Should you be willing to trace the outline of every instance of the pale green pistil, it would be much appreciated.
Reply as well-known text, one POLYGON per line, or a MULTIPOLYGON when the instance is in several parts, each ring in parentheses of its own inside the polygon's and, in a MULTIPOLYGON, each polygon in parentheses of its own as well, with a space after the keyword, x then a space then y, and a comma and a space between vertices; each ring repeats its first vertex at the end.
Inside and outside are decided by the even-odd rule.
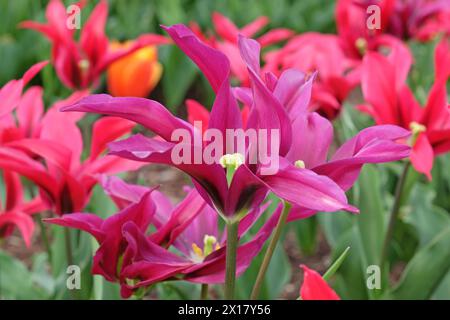
POLYGON ((227 179, 228 185, 231 185, 231 182, 233 178, 235 172, 240 165, 244 164, 245 159, 243 155, 239 153, 236 153, 232 154, 226 154, 221 157, 219 161, 222 167, 226 169, 227 175, 227 179))

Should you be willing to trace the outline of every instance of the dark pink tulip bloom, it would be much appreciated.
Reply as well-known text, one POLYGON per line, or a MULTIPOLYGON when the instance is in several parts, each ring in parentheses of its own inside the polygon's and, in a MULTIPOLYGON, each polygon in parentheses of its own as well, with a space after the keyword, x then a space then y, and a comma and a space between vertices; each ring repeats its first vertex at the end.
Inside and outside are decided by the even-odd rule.
POLYGON ((302 300, 340 300, 339 296, 336 293, 326 282, 319 273, 311 269, 304 265, 300 265, 304 272, 303 283, 300 290, 300 296, 302 300))
POLYGON ((450 3, 446 0, 339 0, 336 8, 336 16, 339 33, 352 37, 354 42, 359 38, 363 38, 372 37, 383 34, 390 34, 402 40, 413 38, 423 41, 430 40, 440 33, 450 35, 450 24, 448 18, 450 14, 450 3), (370 30, 367 26, 367 21, 369 17, 373 12, 367 13, 367 8, 372 5, 377 5, 380 9, 380 29, 370 30))
POLYGON ((364 59, 362 70, 362 88, 365 100, 369 104, 360 107, 361 110, 371 115, 377 124, 394 124, 413 131, 413 147, 411 155, 411 162, 416 170, 424 174, 430 179, 434 156, 450 151, 450 113, 447 98, 446 83, 450 73, 450 48, 448 39, 443 38, 436 48, 435 55, 435 81, 429 93, 428 99, 423 109, 415 99, 411 91, 405 82, 411 63, 408 59, 399 56, 394 59, 387 58, 377 53, 370 53, 364 59))
MULTIPOLYGON (((246 37, 251 38, 261 30, 269 23, 269 19, 264 16, 260 17, 254 21, 239 29, 232 21, 218 12, 214 12, 212 16, 212 20, 217 37, 214 35, 204 35, 199 27, 195 22, 191 22, 190 26, 196 35, 203 41, 212 47, 217 49, 226 55, 230 62, 232 75, 238 79, 241 85, 247 86, 249 83, 247 68, 241 59, 238 44, 238 35, 240 34, 246 37)), ((256 39, 263 48, 280 42, 290 38, 295 33, 291 30, 282 28, 277 28, 269 31, 256 39)))
MULTIPOLYGON (((363 165, 367 163, 381 163, 399 160, 409 156, 410 148, 402 142, 410 136, 410 131, 391 125, 376 126, 364 129, 353 138, 346 142, 331 155, 329 151, 333 140, 333 127, 330 121, 316 113, 306 112, 306 106, 302 101, 308 101, 311 91, 299 84, 304 84, 303 74, 294 70, 287 70, 277 81, 273 92, 276 98, 287 109, 293 133, 293 138, 301 139, 302 143, 293 143, 285 158, 284 164, 293 163, 300 160, 303 167, 323 176, 329 177, 345 191, 349 190, 356 181, 363 165), (293 84, 291 87, 287 86, 280 90, 282 82, 293 84), (300 97, 300 101, 296 100, 300 97)), ((209 122, 209 115, 205 109, 200 109, 199 104, 194 108, 188 108, 188 117, 194 120, 209 122)), ((309 210, 299 206, 295 206, 290 210, 289 221, 305 218, 317 212, 313 210, 309 210)), ((241 95, 246 101, 250 96, 241 95)), ((252 101, 247 101, 247 105, 252 105, 252 101)), ((257 52, 253 52, 253 56, 258 56, 257 52)), ((251 52, 247 56, 252 56, 251 52)))
MULTIPOLYGON (((93 214, 67 214, 60 218, 49 219, 48 222, 85 231, 93 235, 101 245, 94 258, 93 274, 102 274, 108 281, 119 281, 122 286, 122 296, 128 298, 138 287, 146 287, 157 282, 180 279, 198 283, 220 283, 224 282, 226 240, 218 228, 218 217, 215 211, 209 207, 195 189, 190 190, 186 196, 177 206, 173 206, 169 200, 160 192, 140 186, 126 184, 118 178, 110 177, 103 180, 104 189, 120 207, 125 207, 118 213, 104 221, 93 214), (146 232, 150 224, 156 226, 156 231, 150 234, 146 232)), ((270 235, 281 210, 278 210, 253 239, 238 247, 237 274, 244 272, 270 235)), ((264 205, 248 214, 240 223, 239 236, 243 235, 263 212, 268 205, 264 205)))
POLYGON ((109 47, 109 40, 104 33, 108 12, 108 6, 105 0, 100 1, 91 14, 81 31, 79 41, 74 40, 75 30, 68 27, 69 16, 67 15, 65 5, 59 0, 51 0, 46 9, 46 17, 48 22, 44 24, 32 21, 26 21, 21 23, 21 27, 35 30, 45 35, 52 44, 52 62, 62 83, 69 88, 74 89, 88 89, 96 86, 101 73, 113 62, 128 54, 137 50, 143 46, 168 43, 168 40, 164 37, 152 34, 146 34, 141 36, 135 41, 133 45, 126 49, 112 52, 109 47))
POLYGON ((31 244, 31 240, 34 230, 34 222, 32 218, 32 214, 38 213, 46 209, 46 205, 39 196, 29 201, 24 201, 24 197, 20 177, 15 173, 4 171, 3 174, 3 180, 6 191, 6 200, 3 207, 0 202, 0 238, 4 238, 10 235, 16 227, 20 232, 28 248, 31 244))
MULTIPOLYGON (((197 164, 191 159, 190 164, 183 163, 179 164, 172 162, 172 150, 177 144, 171 141, 171 135, 177 129, 186 129, 193 136, 200 134, 192 125, 171 115, 162 105, 155 101, 139 98, 114 98, 107 95, 94 95, 81 100, 77 103, 62 110, 67 111, 95 112, 126 118, 141 124, 159 136, 158 138, 147 138, 141 135, 136 135, 128 139, 110 144, 110 153, 132 160, 166 164, 174 166, 189 174, 202 197, 223 216, 229 217, 239 213, 244 215, 253 205, 261 202, 269 190, 292 203, 320 211, 334 211, 342 209, 356 211, 348 203, 344 192, 331 179, 317 174, 307 169, 300 169, 283 159, 292 146, 292 131, 287 111, 259 79, 254 69, 259 68, 259 59, 251 62, 253 69, 249 68, 250 77, 252 84, 251 100, 253 104, 249 116, 247 127, 257 131, 261 129, 275 130, 280 133, 280 144, 277 159, 281 165, 277 173, 270 175, 261 174, 262 164, 252 165, 248 163, 249 151, 245 155, 246 162, 237 169, 230 186, 228 186, 225 169, 218 163, 208 164, 204 162, 197 164)), ((209 81, 216 95, 209 122, 209 129, 213 128, 219 131, 226 138, 226 129, 243 129, 242 119, 237 102, 232 92, 229 81, 230 72, 230 63, 224 54, 200 42, 196 36, 184 25, 176 25, 166 29, 176 44, 198 65, 209 81)), ((281 94, 292 109, 288 111, 294 113, 303 108, 307 102, 301 95, 294 98, 290 95, 300 89, 289 81, 290 75, 286 74, 279 82, 279 88, 274 90, 281 94)), ((193 149, 199 147, 193 144, 189 146, 193 149)), ((225 144, 223 150, 227 149, 225 144)))
MULTIPOLYGON (((408 156, 411 148, 404 144, 404 140, 411 135, 409 131, 396 126, 378 126, 367 128, 345 143, 327 161, 329 148, 333 139, 333 128, 330 122, 316 113, 305 112, 311 93, 311 79, 306 81, 302 72, 290 69, 284 71, 278 79, 266 74, 266 81, 265 85, 268 91, 273 90, 273 97, 287 112, 292 132, 292 141, 302 141, 292 143, 288 152, 284 157, 283 163, 290 164, 295 163, 323 177, 324 176, 329 178, 345 191, 352 187, 356 180, 362 167, 366 163, 380 163, 399 160, 408 156)), ((259 46, 252 40, 242 38, 241 46, 249 66, 258 65, 259 53, 259 46)), ((305 210, 304 206, 294 206, 289 216, 289 220, 308 217, 316 212, 315 210, 305 210)), ((239 97, 248 105, 255 105, 250 101, 251 95, 240 92, 239 97)), ((250 72, 254 80, 259 82, 263 86, 262 80, 255 75, 259 72, 250 72)), ((266 98, 264 103, 268 104, 270 100, 266 98)), ((277 107, 272 107, 274 111, 277 107)))
POLYGON ((100 246, 95 255, 92 268, 93 274, 98 274, 103 276, 109 281, 120 281, 124 280, 121 274, 122 267, 128 264, 128 260, 124 255, 127 245, 126 239, 123 236, 123 226, 128 223, 132 223, 138 228, 145 232, 149 226, 156 209, 156 206, 151 196, 153 190, 148 189, 138 202, 134 203, 122 210, 118 213, 104 220, 94 214, 86 213, 74 213, 66 214, 59 218, 45 219, 46 222, 63 226, 82 230, 89 233, 96 239, 100 246))

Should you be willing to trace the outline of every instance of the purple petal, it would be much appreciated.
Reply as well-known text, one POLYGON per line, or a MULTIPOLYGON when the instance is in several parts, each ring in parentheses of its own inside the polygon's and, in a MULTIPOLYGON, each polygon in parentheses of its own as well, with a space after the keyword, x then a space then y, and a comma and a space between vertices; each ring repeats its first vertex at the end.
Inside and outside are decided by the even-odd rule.
POLYGON ((329 148, 333 138, 333 128, 330 122, 316 113, 304 113, 296 118, 292 124, 294 134, 297 133, 301 133, 300 138, 293 137, 292 145, 286 158, 293 162, 301 159, 305 164, 306 168, 310 169, 326 162, 329 148))
POLYGON ((97 94, 86 97, 80 100, 75 104, 61 108, 61 111, 72 111, 87 112, 110 115, 128 119, 144 126, 167 141, 171 141, 171 136, 174 130, 182 128, 191 132, 193 127, 186 122, 174 116, 163 106, 159 103, 155 101, 142 98, 132 97, 115 97, 105 94, 97 94))
POLYGON ((101 228, 103 221, 100 217, 94 214, 86 213, 69 213, 71 214, 66 214, 61 217, 57 218, 44 219, 45 222, 58 225, 65 227, 77 229, 84 231, 90 234, 96 238, 98 242, 101 242, 105 235, 105 234, 101 228))
POLYGON ((346 196, 344 192, 334 181, 327 177, 319 175, 312 171, 307 169, 298 169, 285 160, 280 163, 280 168, 277 174, 264 176, 260 177, 268 187, 274 193, 279 197, 295 205, 319 211, 325 211, 330 212, 344 209, 356 213, 357 209, 348 205, 346 196))
POLYGON ((314 168, 313 169, 316 173, 327 176, 334 180, 343 190, 348 190, 355 182, 364 163, 381 163, 399 160, 408 157, 410 153, 410 146, 396 142, 399 140, 406 139, 410 134, 410 132, 402 128, 392 125, 383 125, 366 128, 357 135, 342 145, 336 152, 329 162, 314 168))
MULTIPOLYGON (((195 265, 183 271, 186 275, 184 280, 197 283, 223 283, 225 279, 225 267, 226 245, 220 249, 207 256, 204 262, 195 265)), ((267 221, 254 237, 253 239, 246 243, 239 246, 237 250, 236 273, 238 277, 244 273, 258 253, 260 252, 264 244, 271 234, 279 218, 281 212, 282 206, 279 206, 272 216, 267 221)))
MULTIPOLYGON (((212 206, 216 206, 218 210, 224 211, 223 203, 225 202, 228 186, 224 170, 219 164, 193 164, 192 160, 190 165, 185 163, 175 164, 172 160, 172 148, 174 144, 154 139, 147 138, 141 135, 136 135, 127 139, 109 144, 110 149, 110 153, 116 155, 132 160, 171 165, 183 171, 191 176, 196 187, 207 203, 212 206)), ((199 149, 197 152, 201 152, 199 149)))
POLYGON ((224 81, 228 81, 230 69, 230 63, 224 54, 219 51, 208 46, 202 43, 189 28, 182 24, 177 24, 170 27, 162 26, 162 28, 167 31, 177 46, 199 67, 210 83, 214 91, 217 93, 222 85, 224 81))

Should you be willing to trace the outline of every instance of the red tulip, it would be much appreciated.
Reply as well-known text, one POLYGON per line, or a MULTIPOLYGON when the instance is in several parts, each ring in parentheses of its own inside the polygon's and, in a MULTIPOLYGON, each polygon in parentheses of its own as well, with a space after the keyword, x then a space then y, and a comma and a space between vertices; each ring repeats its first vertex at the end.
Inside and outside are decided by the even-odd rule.
MULTIPOLYGON (((450 2, 445 0, 344 0, 339 0, 336 7, 336 17, 338 32, 349 48, 357 49, 359 38, 369 42, 373 39, 383 34, 388 35, 392 35, 402 40, 403 39, 415 38, 424 41, 430 40, 440 33, 450 35, 450 21, 448 18, 450 14, 450 2), (370 29, 367 25, 369 18, 379 17, 379 28, 370 29), (372 5, 376 5, 380 10, 380 15, 376 16, 376 13, 367 10, 372 5)), ((371 23, 376 21, 369 21, 371 23)))
POLYGON ((399 55, 390 59, 377 53, 370 53, 364 59, 362 69, 362 88, 364 97, 368 104, 360 107, 361 110, 371 115, 377 124, 395 124, 413 130, 411 162, 417 171, 423 173, 430 179, 434 156, 450 151, 450 112, 447 98, 446 83, 450 73, 450 52, 449 39, 443 38, 436 48, 435 55, 435 81, 429 93, 428 99, 423 109, 415 99, 411 91, 405 83, 406 78, 411 64, 411 60, 399 55))
POLYGON ((66 13, 66 9, 60 0, 51 0, 46 9, 46 15, 48 22, 44 24, 32 21, 26 21, 21 23, 21 27, 26 28, 33 29, 45 35, 52 42, 52 62, 62 83, 69 88, 74 89, 88 89, 96 86, 101 74, 111 63, 144 46, 166 43, 169 41, 166 38, 158 35, 150 34, 146 34, 139 37, 132 46, 122 50, 112 52, 109 47, 109 41, 104 32, 108 11, 108 6, 105 0, 100 1, 91 14, 81 31, 79 41, 74 40, 75 30, 70 29, 67 25, 68 17, 66 13))
POLYGON ((339 296, 336 293, 326 282, 320 275, 320 274, 304 265, 301 265, 302 270, 303 268, 304 274, 303 283, 300 290, 300 296, 302 300, 340 300, 339 296))

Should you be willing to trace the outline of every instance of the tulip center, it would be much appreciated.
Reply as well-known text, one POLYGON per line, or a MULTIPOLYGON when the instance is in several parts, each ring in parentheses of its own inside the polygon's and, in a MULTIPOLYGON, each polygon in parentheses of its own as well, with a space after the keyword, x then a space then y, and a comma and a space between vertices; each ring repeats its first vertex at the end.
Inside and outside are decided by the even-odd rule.
POLYGON ((306 168, 305 167, 305 164, 303 160, 297 160, 297 162, 296 160, 294 164, 295 166, 296 167, 302 169, 306 168))
POLYGON ((233 178, 233 176, 235 172, 240 165, 244 164, 245 159, 243 155, 239 153, 235 153, 233 154, 226 154, 221 157, 219 163, 220 161, 221 166, 226 169, 228 185, 230 185, 233 178))
POLYGON ((355 41, 355 45, 361 55, 364 55, 366 53, 368 45, 367 40, 363 38, 359 38, 355 41))
POLYGON ((78 62, 78 66, 82 74, 86 74, 90 66, 90 64, 89 60, 85 59, 83 59, 78 62))
POLYGON ((414 145, 420 133, 425 132, 426 130, 426 126, 417 122, 413 121, 414 122, 411 122, 409 126, 411 130, 412 134, 411 139, 411 145, 414 145))
POLYGON ((203 249, 200 248, 196 243, 192 243, 192 249, 194 253, 196 258, 198 258, 202 260, 207 256, 213 252, 221 248, 220 247, 220 246, 216 238, 216 237, 209 235, 205 235, 203 241, 203 249))

